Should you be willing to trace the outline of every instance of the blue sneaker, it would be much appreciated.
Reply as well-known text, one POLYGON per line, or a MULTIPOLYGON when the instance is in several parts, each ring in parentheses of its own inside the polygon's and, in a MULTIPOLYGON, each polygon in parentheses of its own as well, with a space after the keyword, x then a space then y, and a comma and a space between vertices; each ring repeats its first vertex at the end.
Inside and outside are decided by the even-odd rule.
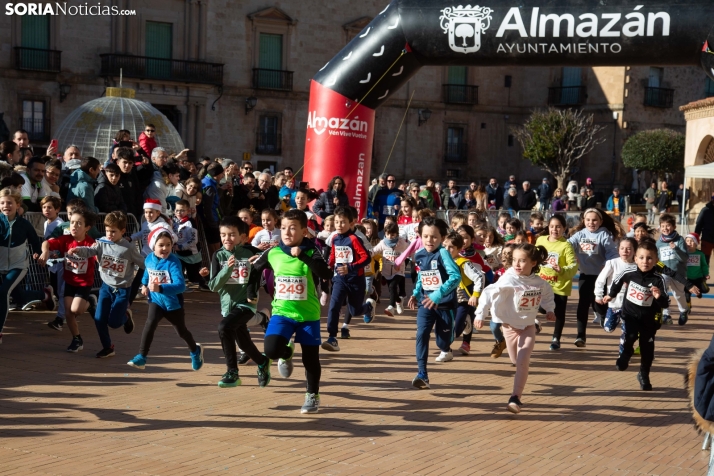
POLYGON ((369 306, 369 310, 368 311, 363 317, 364 322, 366 323, 370 323, 373 321, 374 317, 374 313, 376 305, 376 303, 373 299, 369 298, 370 299, 367 299, 365 303, 369 306))
POLYGON ((203 349, 201 345, 197 343, 196 346, 197 347, 195 352, 191 352, 190 354, 192 365, 192 370, 196 371, 200 370, 203 365, 204 361, 203 354, 203 349))
POLYGON ((329 337, 326 341, 322 343, 322 348, 325 350, 333 352, 340 351, 339 345, 337 340, 336 337, 329 337))
POLYGON ((425 374, 420 372, 417 375, 413 380, 412 383, 413 387, 417 388, 418 389, 430 389, 430 386, 428 376, 425 374))
POLYGON ((137 354, 133 359, 126 363, 128 365, 138 369, 143 370, 145 369, 146 362, 146 358, 140 354, 137 354))
POLYGON ((621 310, 613 311, 612 309, 608 309, 606 316, 604 326, 604 330, 608 333, 612 333, 620 325, 621 317, 621 310))

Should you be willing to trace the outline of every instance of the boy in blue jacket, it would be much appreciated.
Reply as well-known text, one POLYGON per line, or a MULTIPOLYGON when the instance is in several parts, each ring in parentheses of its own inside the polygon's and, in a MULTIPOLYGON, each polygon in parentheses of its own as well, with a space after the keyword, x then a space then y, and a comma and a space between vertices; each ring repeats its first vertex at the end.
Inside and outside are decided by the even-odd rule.
POLYGON ((427 217, 420 222, 418 230, 423 246, 414 256, 414 263, 418 270, 418 276, 413 293, 408 302, 408 307, 413 310, 418 306, 417 319, 416 354, 419 371, 411 383, 416 389, 430 389, 427 367, 429 341, 432 330, 436 325, 436 342, 442 353, 447 354, 451 352, 450 347, 454 339, 455 312, 457 307, 456 290, 461 282, 461 272, 448 251, 442 247, 442 243, 448 232, 448 225, 443 220, 432 217, 427 217))
POLYGON ((186 342, 189 348, 193 371, 199 370, 203 364, 203 350, 201 345, 195 342, 190 331, 186 328, 183 304, 183 294, 185 287, 181 262, 172 252, 173 247, 177 241, 177 237, 169 225, 165 223, 161 223, 150 232, 148 238, 149 246, 154 251, 146 257, 144 275, 142 281, 142 294, 148 297, 149 306, 148 315, 142 334, 140 352, 127 364, 133 367, 144 370, 146 364, 146 360, 157 326, 164 317, 172 324, 180 337, 186 342))
MULTIPOLYGON (((688 254, 684 238, 676 232, 676 219, 672 214, 665 213, 660 216, 660 237, 656 243, 658 253, 659 261, 676 272, 680 276, 687 276, 687 268, 688 254)), ((665 276, 665 282, 669 290, 671 291, 680 313, 678 321, 679 325, 685 325, 688 319, 688 308, 686 300, 685 285, 677 280, 665 276)), ((669 309, 665 308, 663 311, 663 323, 668 324, 672 324, 669 309)))

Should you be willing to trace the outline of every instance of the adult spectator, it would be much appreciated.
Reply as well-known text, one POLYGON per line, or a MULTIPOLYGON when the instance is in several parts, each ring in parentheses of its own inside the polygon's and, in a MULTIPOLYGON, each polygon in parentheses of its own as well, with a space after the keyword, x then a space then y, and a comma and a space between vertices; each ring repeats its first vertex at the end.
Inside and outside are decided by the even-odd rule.
POLYGON ((125 203, 127 213, 131 214, 140 222, 143 215, 143 199, 142 201, 143 192, 134 163, 134 153, 131 148, 121 147, 115 151, 115 164, 119 167, 121 174, 118 185, 124 204, 125 203))
POLYGON ((256 207, 252 200, 259 197, 259 193, 255 192, 254 190, 256 183, 255 177, 252 172, 246 172, 243 176, 242 181, 233 190, 232 211, 236 212, 245 208, 250 209, 252 205, 256 212, 261 212, 262 210, 256 207))
POLYGON ((512 215, 519 210, 518 193, 515 187, 509 187, 508 192, 504 200, 503 209, 511 213, 512 215))
POLYGON ((668 188, 667 182, 663 181, 661 183, 661 189, 658 195, 657 202, 657 209, 660 214, 667 213, 671 206, 673 198, 673 194, 668 188))
POLYGON ((701 210, 697 219, 695 229, 695 233, 699 234, 701 241, 701 249, 705 256, 708 264, 710 263, 710 259, 712 252, 714 249, 714 194, 712 194, 710 200, 701 210))
POLYGON ((476 208, 476 202, 473 197, 473 193, 469 187, 464 193, 463 199, 460 203, 458 208, 461 210, 470 210, 476 208))
POLYGON ((476 209, 480 211, 484 211, 488 210, 488 195, 485 190, 484 186, 482 184, 478 184, 476 188, 475 192, 473 192, 473 197, 476 203, 476 209))
POLYGON ((55 158, 53 158, 45 162, 45 175, 42 182, 42 187, 46 190, 48 195, 55 196, 61 199, 59 181, 61 176, 62 166, 62 160, 55 158))
POLYGON ((13 136, 12 141, 16 144, 21 148, 29 148, 30 144, 28 132, 23 129, 19 129, 14 132, 13 136))
POLYGON ((290 181, 293 177, 294 179, 294 172, 292 168, 293 167, 287 166, 285 168, 284 166, 283 172, 287 180, 288 181, 290 181))
MULTIPOLYGON (((28 165, 30 160, 33 156, 33 153, 31 148, 20 148, 20 163, 18 164, 26 166, 28 165)), ((51 156, 47 156, 45 157, 49 157, 51 156)))
MULTIPOLYGON (((449 199, 452 193, 453 189, 456 185, 454 180, 449 180, 447 184, 447 188, 440 191, 440 197, 441 203, 443 208, 447 209, 450 207, 449 203, 449 199)), ((462 197, 463 199, 463 194, 462 197)))
POLYGON ((372 204, 374 209, 374 202, 377 194, 381 190, 386 189, 387 174, 383 172, 377 179, 377 185, 372 187, 369 192, 368 197, 368 201, 372 204))
POLYGON ((21 157, 22 156, 21 149, 15 142, 11 141, 5 141, 0 144, 0 160, 7 162, 9 165, 14 166, 20 163, 21 157))
POLYGON ((113 211, 118 211, 127 212, 127 208, 122 196, 121 190, 118 185, 121 178, 121 171, 119 167, 116 163, 111 163, 104 168, 97 178, 97 186, 94 192, 94 201, 98 211, 101 213, 109 213, 113 211))
POLYGON ((462 209, 462 203, 465 202, 464 196, 462 195, 458 186, 454 184, 454 181, 450 181, 451 184, 450 188, 450 192, 445 203, 447 204, 446 209, 462 209))
POLYGON ((191 177, 184 182, 179 183, 175 191, 176 195, 179 199, 188 200, 190 212, 189 214, 190 218, 195 219, 197 216, 197 195, 202 187, 201 181, 196 177, 191 177))
POLYGON ((43 190, 43 180, 46 172, 44 160, 40 157, 33 157, 27 167, 26 172, 20 174, 24 180, 24 184, 21 189, 21 194, 23 202, 23 208, 28 211, 37 212, 41 212, 41 207, 40 202, 43 197, 50 194, 48 190, 43 190))
MULTIPOLYGON (((244 174, 249 173, 253 173, 254 169, 253 165, 251 162, 247 161, 242 163, 238 172, 239 172, 240 178, 242 180, 244 174)), ((224 168, 225 170, 225 166, 224 164, 224 168)))
POLYGON ((328 190, 322 193, 314 203, 312 209, 315 214, 322 219, 324 219, 328 216, 332 215, 334 211, 338 206, 345 207, 350 205, 348 195, 344 192, 345 188, 345 183, 343 178, 339 176, 334 176, 328 185, 328 190))
POLYGON ((687 211, 687 204, 689 197, 689 189, 684 189, 684 184, 680 184, 676 192, 676 198, 679 205, 680 211, 687 211))
POLYGON ((220 247, 221 243, 219 229, 219 223, 222 216, 219 208, 220 202, 218 185, 224 176, 224 171, 222 165, 217 162, 212 162, 206 169, 206 174, 202 181, 203 193, 201 205, 202 213, 201 217, 204 225, 204 230, 209 250, 211 257, 220 247))
POLYGON ((100 163, 96 158, 90 157, 85 157, 82 161, 81 167, 72 174, 71 179, 69 192, 66 199, 67 203, 76 198, 83 200, 89 210, 94 213, 98 212, 94 199, 94 189, 97 183, 97 178, 101 170, 100 163))
POLYGON ((469 190, 470 190, 475 193, 477 189, 477 185, 476 182, 471 182, 469 186, 469 190))
POLYGON ((274 209, 279 202, 279 193, 277 188, 272 183, 272 178, 270 173, 264 172, 258 176, 258 178, 255 190, 259 192, 258 198, 256 199, 259 203, 259 207, 255 209, 260 212, 266 208, 274 209))
POLYGON ((594 193, 594 189, 590 188, 583 187, 585 195, 581 208, 584 210, 591 208, 597 208, 598 200, 594 193))
POLYGON ((614 188, 612 194, 609 198, 606 205, 606 211, 610 212, 619 219, 625 214, 625 200, 620 196, 620 192, 619 188, 614 188))
POLYGON ((428 205, 428 208, 432 209, 432 210, 436 208, 436 202, 434 198, 435 188, 433 179, 426 179, 426 184, 424 188, 420 191, 419 196, 425 199, 428 205))
POLYGON ((488 198, 489 208, 492 204, 494 208, 499 209, 503 204, 504 196, 505 194, 503 188, 499 184, 495 177, 491 177, 485 191, 486 191, 488 198))
POLYGON ((286 201, 289 208, 296 208, 295 198, 298 188, 294 174, 293 169, 289 166, 284 168, 283 173, 285 177, 286 181, 284 185, 279 189, 279 198, 286 201))
POLYGON ((655 204, 657 197, 657 182, 653 181, 648 189, 643 193, 643 198, 647 212, 647 222, 650 226, 655 224, 655 216, 656 208, 655 204))
POLYGON ((518 211, 525 210, 525 211, 532 210, 536 206, 537 202, 537 198, 534 190, 531 189, 531 185, 529 181, 524 181, 522 184, 522 189, 518 195, 517 204, 518 202, 518 211))
POLYGON ((544 212, 549 209, 551 199, 552 199, 553 190, 547 177, 544 177, 542 181, 537 190, 538 194, 538 199, 541 211, 544 212))
POLYGON ((577 181, 575 180, 571 180, 567 183, 565 194, 566 192, 568 203, 568 208, 572 211, 577 210, 580 208, 578 204, 579 197, 581 196, 577 181))
POLYGON ((568 210, 568 201, 561 188, 557 188, 554 193, 553 198, 551 204, 551 208, 553 212, 563 212, 568 210))
POLYGON ((425 198, 420 196, 421 189, 417 183, 412 183, 409 190, 409 196, 414 199, 416 204, 416 208, 419 210, 426 208, 428 208, 428 204, 425 198))
POLYGON ((386 181, 386 187, 378 192, 375 199, 373 211, 377 213, 379 228, 383 227, 386 216, 397 216, 403 194, 396 186, 396 177, 392 174, 388 174, 386 181))
POLYGON ((154 148, 157 147, 156 137, 156 129, 154 125, 150 123, 147 123, 144 130, 139 136, 139 145, 143 150, 147 156, 151 157, 154 148))
POLYGON ((178 164, 179 168, 179 177, 182 182, 186 180, 191 177, 195 177, 197 173, 197 169, 195 163, 189 159, 188 155, 189 149, 184 149, 176 155, 175 159, 178 164))
POLYGON ((592 189, 594 192, 594 187, 593 185, 592 178, 588 177, 586 180, 585 185, 584 185, 586 189, 592 189))
POLYGON ((509 175, 509 180, 504 183, 504 199, 509 194, 509 190, 512 186, 516 188, 517 190, 518 186, 518 183, 517 183, 515 175, 509 175))
POLYGON ((165 213, 168 209, 166 199, 167 194, 165 178, 162 169, 167 163, 168 159, 168 153, 163 147, 155 147, 152 152, 151 159, 151 163, 147 165, 146 173, 142 173, 138 171, 140 181, 144 176, 149 178, 143 196, 144 200, 149 199, 159 200, 165 213))
POLYGON ((434 185, 434 202, 435 208, 439 209, 441 208, 445 208, 444 202, 442 200, 442 192, 445 190, 442 190, 442 186, 440 182, 436 182, 434 185))

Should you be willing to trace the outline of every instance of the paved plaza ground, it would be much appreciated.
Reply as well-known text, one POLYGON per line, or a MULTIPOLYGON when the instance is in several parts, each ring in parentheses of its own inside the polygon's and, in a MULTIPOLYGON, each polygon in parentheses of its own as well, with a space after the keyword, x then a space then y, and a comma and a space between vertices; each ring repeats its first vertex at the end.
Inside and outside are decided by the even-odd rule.
POLYGON ((157 333, 145 372, 135 370, 124 364, 137 353, 146 313, 145 303, 135 304, 137 330, 129 337, 120 330, 113 333, 118 355, 101 361, 93 356, 100 349, 93 323, 85 316, 80 322, 86 348, 77 355, 64 352, 71 338, 67 328, 60 334, 45 326, 50 313, 10 313, 0 351, 0 474, 103 474, 194 475, 199 474, 444 475, 574 474, 581 475, 705 475, 708 455, 700 450, 702 438, 693 428, 683 385, 685 363, 694 350, 706 347, 712 335, 713 299, 696 300, 695 311, 686 327, 668 326, 659 332, 652 376, 653 392, 640 392, 636 379, 638 357, 627 372, 616 372, 617 337, 592 326, 586 350, 573 347, 576 293, 570 302, 563 350, 549 352, 550 324, 538 337, 520 416, 505 411, 515 372, 506 354, 496 361, 488 356, 493 343, 487 328, 474 337, 471 355, 445 364, 430 363, 431 390, 417 391, 409 385, 416 372, 414 311, 391 319, 379 314, 373 323, 352 325, 353 339, 340 341, 341 353, 320 353, 323 366, 320 413, 302 416, 299 411, 304 397, 304 376, 299 363, 291 380, 280 379, 274 363, 270 387, 258 388, 254 365, 240 367, 243 387, 222 390, 215 385, 226 368, 216 330, 221 315, 216 295, 195 292, 186 295, 187 322, 196 340, 205 346, 206 366, 192 373, 187 349, 165 320, 157 333))

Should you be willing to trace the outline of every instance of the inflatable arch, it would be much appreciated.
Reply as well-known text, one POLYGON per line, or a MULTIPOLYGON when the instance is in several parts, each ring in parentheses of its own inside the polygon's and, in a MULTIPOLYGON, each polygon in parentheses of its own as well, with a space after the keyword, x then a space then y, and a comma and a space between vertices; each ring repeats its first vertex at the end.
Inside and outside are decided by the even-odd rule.
POLYGON ((714 0, 552 0, 484 1, 483 5, 465 5, 443 0, 394 0, 328 63, 320 69, 311 82, 305 152, 304 179, 314 185, 325 184, 335 175, 344 176, 350 201, 364 214, 367 203, 376 109, 414 75, 423 65, 526 66, 559 66, 702 65, 710 77, 714 77, 714 0))

